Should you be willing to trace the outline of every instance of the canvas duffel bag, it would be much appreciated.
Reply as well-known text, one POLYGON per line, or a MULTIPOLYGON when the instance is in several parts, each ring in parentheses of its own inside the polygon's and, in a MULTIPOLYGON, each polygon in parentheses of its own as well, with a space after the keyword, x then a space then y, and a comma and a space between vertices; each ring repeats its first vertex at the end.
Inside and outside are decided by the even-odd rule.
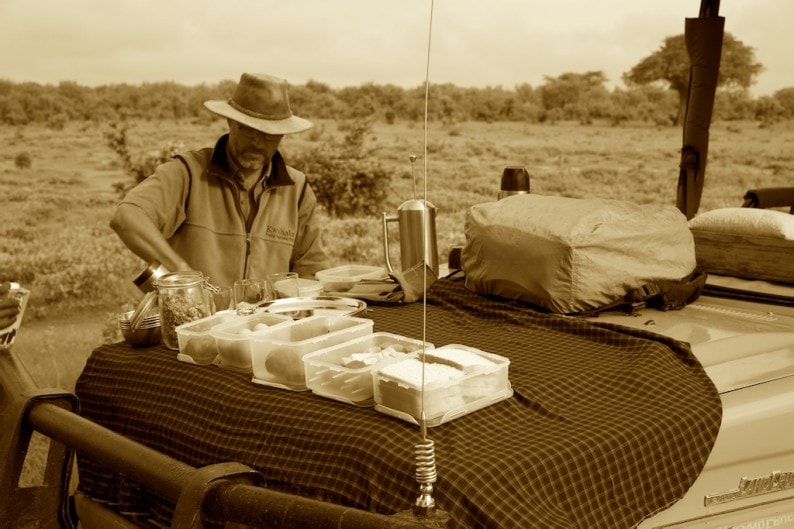
POLYGON ((696 267, 694 242, 685 216, 673 206, 638 205, 630 202, 601 199, 580 199, 532 194, 524 194, 474 206, 468 212, 465 225, 466 241, 461 253, 461 265, 467 287, 476 292, 527 302, 557 313, 572 314, 596 310, 613 304, 649 284, 673 284, 692 275, 696 267))

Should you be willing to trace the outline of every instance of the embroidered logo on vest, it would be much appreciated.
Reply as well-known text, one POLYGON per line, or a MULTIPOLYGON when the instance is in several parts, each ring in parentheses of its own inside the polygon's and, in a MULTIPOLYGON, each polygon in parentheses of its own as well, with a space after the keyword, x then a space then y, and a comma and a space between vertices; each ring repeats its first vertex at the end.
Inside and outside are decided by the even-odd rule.
POLYGON ((268 225, 266 229, 265 237, 267 240, 280 242, 293 243, 296 235, 295 231, 291 229, 283 227, 268 225))

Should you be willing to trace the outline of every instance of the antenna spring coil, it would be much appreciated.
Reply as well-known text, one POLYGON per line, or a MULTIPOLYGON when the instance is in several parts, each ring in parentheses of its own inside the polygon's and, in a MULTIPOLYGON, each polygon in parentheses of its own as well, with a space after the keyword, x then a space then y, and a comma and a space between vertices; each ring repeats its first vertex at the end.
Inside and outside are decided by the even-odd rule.
POLYGON ((420 485, 420 495, 417 499, 416 506, 423 509, 431 509, 435 507, 434 499, 432 498, 433 486, 437 479, 437 473, 435 459, 434 442, 426 438, 415 445, 416 469, 416 477, 417 481, 420 485))
POLYGON ((436 482, 437 476, 435 461, 435 457, 434 442, 430 439, 426 439, 415 445, 415 454, 417 466, 416 471, 416 479, 421 484, 431 484, 436 482))

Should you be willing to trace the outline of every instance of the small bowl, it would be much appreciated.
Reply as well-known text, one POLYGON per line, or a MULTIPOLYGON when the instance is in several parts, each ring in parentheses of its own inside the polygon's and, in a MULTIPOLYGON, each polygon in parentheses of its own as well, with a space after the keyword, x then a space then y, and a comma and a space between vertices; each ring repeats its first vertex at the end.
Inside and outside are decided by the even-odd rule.
POLYGON ((129 328, 121 327, 122 334, 127 342, 134 347, 148 347, 158 345, 161 341, 161 327, 157 324, 156 326, 146 327, 140 327, 134 331, 129 328))
POLYGON ((145 318, 144 318, 136 329, 132 330, 130 321, 133 311, 119 315, 119 327, 125 340, 134 347, 148 347, 160 344, 162 339, 159 313, 145 318))

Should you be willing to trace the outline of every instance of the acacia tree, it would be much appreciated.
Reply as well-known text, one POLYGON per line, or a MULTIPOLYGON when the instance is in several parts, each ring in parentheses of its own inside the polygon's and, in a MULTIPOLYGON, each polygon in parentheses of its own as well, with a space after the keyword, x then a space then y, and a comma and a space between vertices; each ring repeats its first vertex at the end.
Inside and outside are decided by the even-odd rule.
MULTIPOLYGON (((656 51, 643 59, 628 72, 624 73, 622 77, 627 86, 649 85, 660 82, 665 83, 679 95, 679 109, 676 123, 681 125, 687 102, 690 64, 684 34, 666 37, 663 45, 656 51)), ((763 65, 755 60, 755 50, 726 32, 723 37, 723 43, 719 75, 717 86, 732 89, 747 89, 755 82, 755 78, 763 69, 763 65)))

